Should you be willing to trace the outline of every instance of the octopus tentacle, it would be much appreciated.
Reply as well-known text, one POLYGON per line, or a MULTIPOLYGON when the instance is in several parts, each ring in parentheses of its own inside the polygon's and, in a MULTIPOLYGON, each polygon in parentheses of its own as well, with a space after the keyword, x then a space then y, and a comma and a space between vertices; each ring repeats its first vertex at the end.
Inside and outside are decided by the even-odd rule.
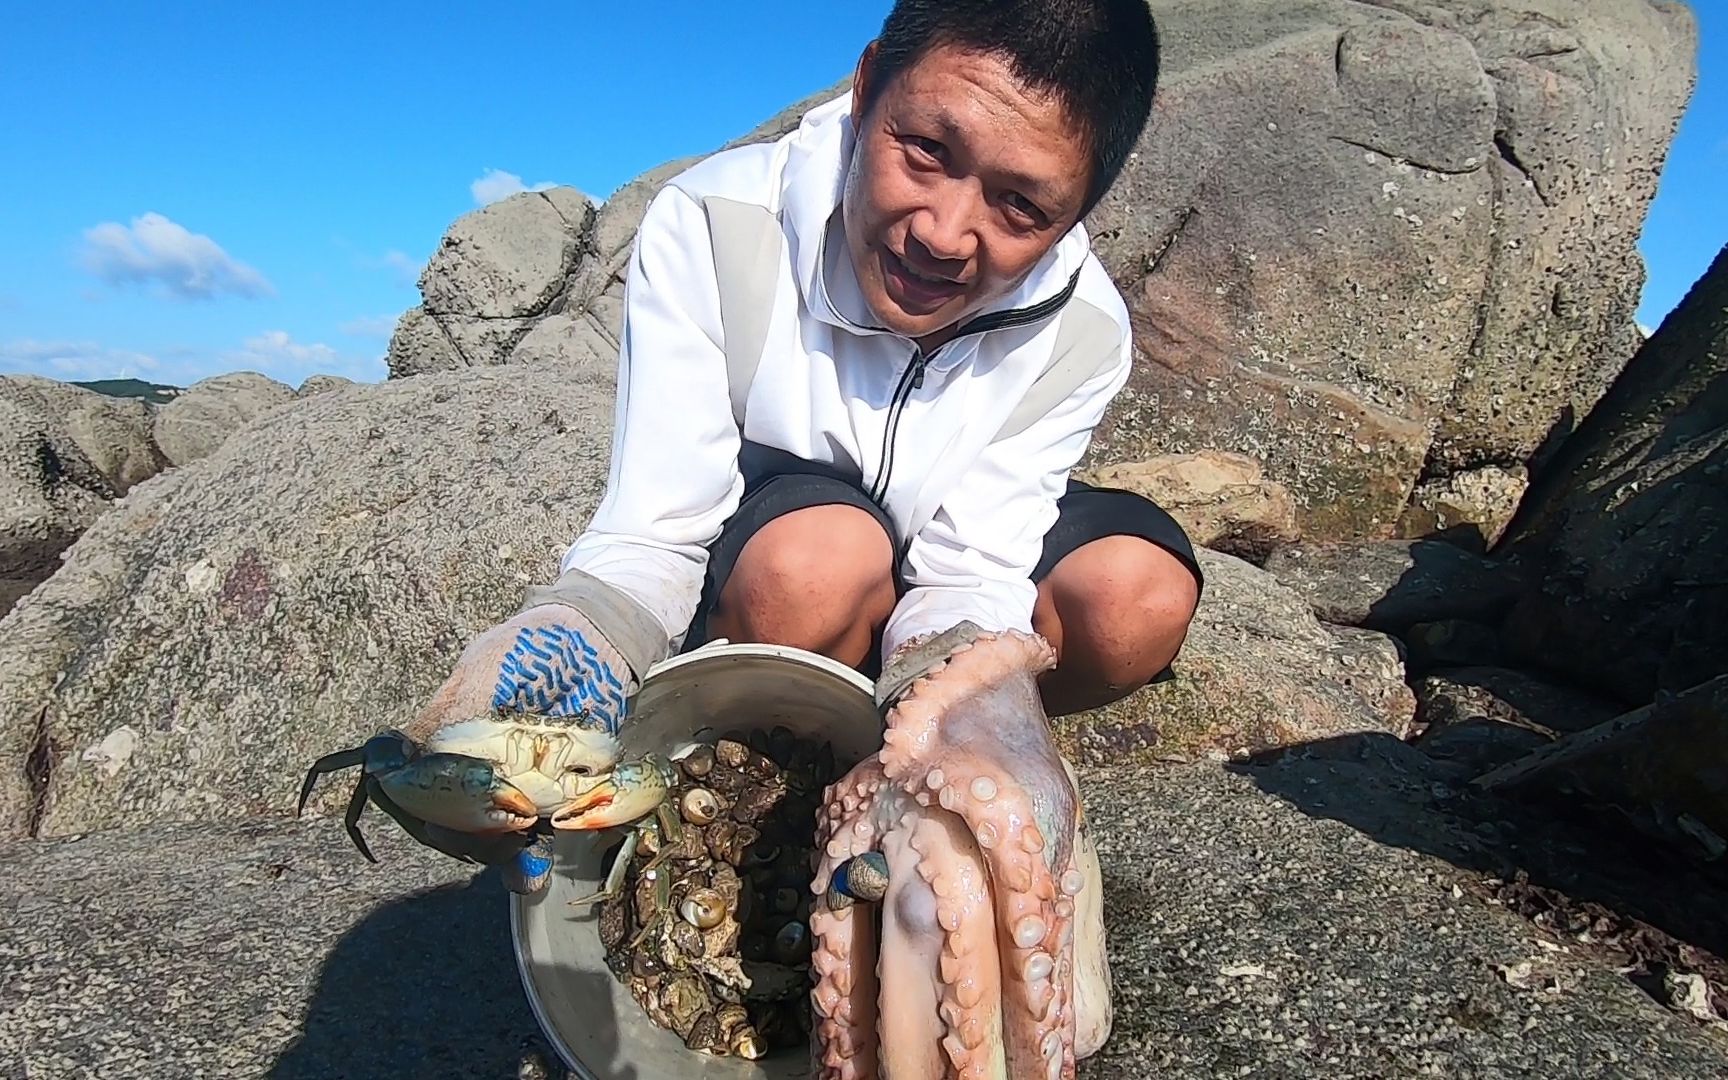
MULTIPOLYGON (((979 649, 976 645, 962 646, 944 663, 914 683, 893 710, 880 759, 884 776, 905 788, 934 790, 941 808, 962 818, 981 849, 994 884, 1002 967, 1007 974, 1004 1033, 1009 1058, 1022 1071, 1034 1060, 1045 1066, 1034 1075, 1064 1075, 1072 1071, 1072 1014, 1057 1000, 1062 973, 1056 967, 1068 958, 1061 939, 1069 920, 1060 917, 1058 890, 1049 860, 1054 853, 1038 826, 1033 800, 1022 787, 963 746, 951 746, 944 737, 943 722, 978 702, 981 687, 1023 680, 1055 657, 1042 639, 1020 636, 986 639, 1008 648, 979 649)), ((1069 843, 1059 841, 1064 867, 1069 843)))
POLYGON ((812 967, 815 980, 812 996, 817 1045, 821 1049, 820 1076, 825 1080, 874 1080, 878 1073, 876 1036, 878 989, 875 959, 877 952, 876 927, 872 912, 855 904, 836 909, 829 905, 827 893, 835 868, 853 856, 871 849, 876 839, 871 802, 882 784, 880 769, 865 767, 830 788, 818 826, 819 855, 813 885, 816 894, 808 924, 812 942, 812 967))
MULTIPOLYGON (((939 919, 939 900, 918 870, 920 858, 912 844, 913 834, 924 819, 916 814, 888 830, 879 846, 889 865, 888 889, 881 902, 880 946, 876 960, 881 991, 877 1040, 892 1051, 887 1062, 891 1076, 940 1077, 947 1073, 943 1041, 948 1032, 942 1012, 941 955, 944 937, 939 919)), ((911 804, 900 791, 887 804, 911 804)))
POLYGON ((926 817, 916 823, 911 843, 920 856, 917 870, 936 897, 938 918, 944 935, 940 959, 941 1015, 949 1031, 941 1043, 957 1080, 1006 1080, 1008 1073, 1003 1045, 996 929, 985 867, 972 837, 950 816, 926 817))

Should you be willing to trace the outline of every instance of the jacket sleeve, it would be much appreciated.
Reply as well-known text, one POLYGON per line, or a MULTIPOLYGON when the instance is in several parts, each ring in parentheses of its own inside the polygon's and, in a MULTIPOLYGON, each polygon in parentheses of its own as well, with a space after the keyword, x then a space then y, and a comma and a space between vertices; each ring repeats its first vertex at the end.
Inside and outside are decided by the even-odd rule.
POLYGON ((1046 416, 1016 435, 988 445, 926 526, 909 542, 904 573, 908 588, 883 630, 882 655, 886 657, 910 638, 944 631, 968 619, 986 630, 1030 630, 1036 589, 1030 578, 1042 555, 1044 536, 1057 519, 1057 505, 1072 470, 1086 450, 1107 406, 1128 380, 1130 340, 1125 330, 1115 346, 1116 356, 1046 416))
POLYGON ((743 486, 738 464, 740 440, 730 406, 708 222, 700 203, 670 184, 651 201, 636 236, 626 283, 610 466, 606 492, 589 524, 563 555, 559 584, 552 590, 603 624, 597 627, 623 651, 637 674, 675 648, 693 615, 706 572, 707 548, 739 504, 743 486))

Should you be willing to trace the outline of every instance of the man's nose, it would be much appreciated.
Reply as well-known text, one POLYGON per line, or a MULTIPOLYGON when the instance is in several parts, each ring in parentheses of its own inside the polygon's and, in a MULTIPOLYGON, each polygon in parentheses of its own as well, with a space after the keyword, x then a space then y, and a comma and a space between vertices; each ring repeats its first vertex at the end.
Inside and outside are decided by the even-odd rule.
POLYGON ((957 185, 945 192, 945 197, 929 206, 913 218, 910 229, 911 237, 926 250, 930 259, 940 262, 964 262, 971 259, 977 248, 976 216, 978 200, 957 185))

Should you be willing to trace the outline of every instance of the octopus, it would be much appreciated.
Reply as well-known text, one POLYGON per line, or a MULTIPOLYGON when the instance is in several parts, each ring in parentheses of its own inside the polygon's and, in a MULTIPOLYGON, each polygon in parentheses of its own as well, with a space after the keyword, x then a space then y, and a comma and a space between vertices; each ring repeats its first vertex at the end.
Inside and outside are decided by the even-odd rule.
POLYGON ((826 789, 819 814, 810 918, 814 1052, 819 1075, 834 1080, 867 1080, 878 1076, 983 1079, 1074 1077, 1078 1061, 1098 1051, 1113 1023, 1098 860, 1083 818, 1076 775, 1054 745, 1036 679, 1055 664, 1055 653, 1040 636, 1014 632, 986 633, 965 625, 906 650, 890 667, 916 672, 904 693, 888 703, 883 747, 826 789))

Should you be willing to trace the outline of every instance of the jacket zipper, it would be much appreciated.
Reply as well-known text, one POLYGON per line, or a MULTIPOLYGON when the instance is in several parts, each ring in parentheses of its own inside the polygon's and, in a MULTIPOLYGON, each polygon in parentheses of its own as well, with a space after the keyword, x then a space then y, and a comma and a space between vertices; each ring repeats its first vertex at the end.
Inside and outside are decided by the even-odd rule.
MULTIPOLYGON (((879 465, 878 479, 869 492, 870 499, 880 505, 886 498, 894 464, 894 451, 901 414, 912 393, 923 386, 925 368, 930 358, 915 344, 911 362, 903 374, 892 399, 879 465)), ((1077 287, 1078 276, 1078 271, 1061 292, 1026 308, 993 313, 979 317, 966 324, 942 348, 963 337, 1025 325, 1041 320, 1064 305, 1077 287)))
POLYGON ((928 360, 920 347, 915 345, 910 364, 904 372, 891 400, 876 483, 872 485, 869 495, 872 501, 881 504, 886 497, 893 464, 892 452, 901 415, 912 392, 922 387, 924 379, 924 370, 928 360))

